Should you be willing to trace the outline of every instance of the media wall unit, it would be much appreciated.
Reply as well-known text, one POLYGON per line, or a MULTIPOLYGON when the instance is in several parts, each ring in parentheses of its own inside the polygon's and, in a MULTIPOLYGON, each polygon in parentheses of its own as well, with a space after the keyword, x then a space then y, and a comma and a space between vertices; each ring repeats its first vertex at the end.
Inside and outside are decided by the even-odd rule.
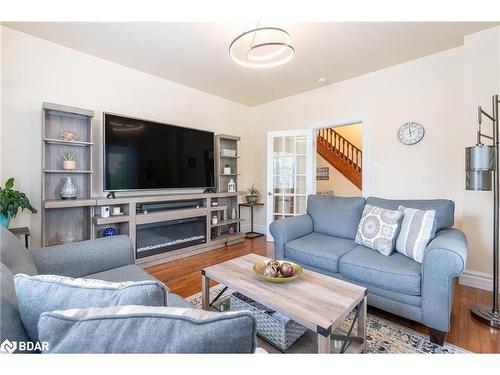
POLYGON ((105 228, 114 228, 117 234, 128 235, 133 243, 136 264, 146 267, 244 241, 244 233, 238 232, 239 217, 234 217, 234 210, 237 216, 238 197, 246 194, 245 192, 227 192, 228 175, 224 175, 224 166, 230 163, 232 171, 231 176, 237 182, 237 148, 239 137, 227 135, 215 135, 215 172, 216 192, 204 193, 187 193, 139 195, 125 195, 110 199, 98 196, 92 196, 92 125, 93 111, 63 106, 44 102, 42 109, 43 114, 42 189, 42 240, 44 247, 72 241, 78 241, 102 237, 105 228), (79 150, 78 156, 86 169, 73 172, 64 171, 59 166, 61 155, 67 148, 79 150), (64 200, 60 198, 59 193, 64 176, 81 176, 77 179, 78 199, 64 200), (63 141, 60 135, 63 130, 70 130, 78 134, 77 141, 63 141), (101 208, 109 205, 109 217, 101 217, 101 208), (234 156, 221 155, 221 149, 234 150, 234 156), (120 214, 112 215, 115 207, 120 207, 120 214), (53 179, 52 174, 59 177, 53 179))

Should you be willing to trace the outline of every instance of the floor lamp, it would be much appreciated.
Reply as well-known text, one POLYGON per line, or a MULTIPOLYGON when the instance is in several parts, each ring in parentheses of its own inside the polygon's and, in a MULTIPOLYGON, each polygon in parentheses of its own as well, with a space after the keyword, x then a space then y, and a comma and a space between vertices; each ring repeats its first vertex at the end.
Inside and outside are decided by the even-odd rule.
POLYGON ((477 144, 472 147, 467 147, 465 151, 466 161, 466 190, 471 190, 494 191, 493 246, 493 306, 478 305, 474 305, 470 307, 471 314, 493 327, 500 328, 500 317, 498 287, 499 283, 499 191, 500 188, 499 153, 500 140, 498 111, 499 103, 499 95, 494 95, 492 99, 493 109, 492 115, 489 114, 480 107, 478 107, 478 119, 477 144), (493 125, 493 137, 489 136, 482 133, 482 121, 483 115, 492 121, 493 125), (482 143, 484 138, 493 144, 487 145, 482 143))

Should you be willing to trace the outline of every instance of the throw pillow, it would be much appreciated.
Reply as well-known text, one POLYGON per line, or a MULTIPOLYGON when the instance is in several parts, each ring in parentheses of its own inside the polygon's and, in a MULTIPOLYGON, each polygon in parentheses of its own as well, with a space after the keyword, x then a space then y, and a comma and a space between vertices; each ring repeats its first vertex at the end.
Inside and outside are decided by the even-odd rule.
POLYGON ((40 340, 49 343, 48 353, 254 353, 256 345, 256 321, 249 312, 209 312, 192 308, 154 307, 146 306, 114 306, 116 307, 77 309, 42 313, 39 324, 40 340))
POLYGON ((373 249, 378 251, 384 255, 389 256, 393 251, 403 213, 398 210, 391 210, 366 204, 359 224, 355 240, 356 243, 373 249))
POLYGON ((436 210, 422 210, 400 206, 399 209, 403 214, 401 229, 396 242, 396 251, 413 259, 419 263, 422 263, 424 253, 428 243, 435 237, 436 223, 436 210))
POLYGON ((152 280, 137 282, 128 282, 114 283, 105 281, 89 279, 74 279, 69 277, 53 275, 44 275, 30 276, 23 274, 17 274, 14 278, 15 288, 21 319, 28 335, 34 341, 38 340, 38 331, 37 327, 40 315, 47 311, 62 310, 74 308, 99 307, 122 305, 140 305, 167 306, 167 290, 161 282, 152 280))

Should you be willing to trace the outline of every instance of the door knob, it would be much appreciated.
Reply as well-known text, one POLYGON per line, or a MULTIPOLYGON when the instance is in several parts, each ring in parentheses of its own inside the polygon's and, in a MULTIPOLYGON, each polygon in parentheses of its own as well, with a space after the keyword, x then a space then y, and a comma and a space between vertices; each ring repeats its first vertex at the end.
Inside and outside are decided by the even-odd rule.
POLYGON ((271 196, 274 194, 271 192, 266 193, 269 195, 267 196, 271 196))

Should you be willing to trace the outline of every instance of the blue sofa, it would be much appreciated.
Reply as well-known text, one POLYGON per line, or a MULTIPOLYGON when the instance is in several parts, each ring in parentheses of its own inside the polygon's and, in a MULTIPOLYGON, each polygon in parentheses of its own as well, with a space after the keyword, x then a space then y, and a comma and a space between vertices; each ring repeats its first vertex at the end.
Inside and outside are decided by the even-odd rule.
POLYGON ((390 200, 372 197, 366 198, 355 197, 351 198, 311 195, 308 198, 307 213, 296 217, 286 218, 271 223, 270 230, 275 242, 275 257, 296 262, 309 269, 368 288, 368 304, 391 313, 425 324, 429 329, 430 340, 435 343, 443 346, 445 334, 450 330, 450 317, 453 301, 454 288, 457 278, 465 269, 467 254, 467 243, 465 235, 461 231, 452 228, 454 221, 454 201, 441 199, 431 200, 390 200), (396 252, 389 256, 385 256, 374 250, 357 244, 354 241, 365 203, 390 209, 397 209, 400 205, 412 208, 436 210, 436 237, 427 245, 422 264, 396 252))

